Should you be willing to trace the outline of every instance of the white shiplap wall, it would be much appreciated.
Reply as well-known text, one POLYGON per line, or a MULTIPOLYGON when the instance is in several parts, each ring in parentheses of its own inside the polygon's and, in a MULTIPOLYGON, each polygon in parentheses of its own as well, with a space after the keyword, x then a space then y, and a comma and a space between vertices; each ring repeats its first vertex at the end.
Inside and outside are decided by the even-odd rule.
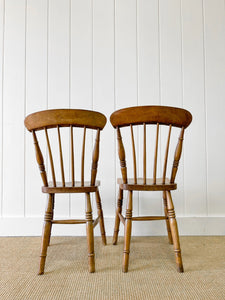
MULTIPOLYGON (((174 200, 181 234, 225 234, 225 201, 223 197, 223 189, 225 181, 225 120, 224 116, 225 106, 225 0, 219 0, 46 0, 0 0, 0 171, 0 235, 40 235, 45 204, 45 199, 40 190, 41 181, 35 162, 33 145, 30 134, 25 131, 23 123, 25 115, 35 111, 50 108, 85 108, 103 112, 108 118, 114 110, 127 106, 156 104, 183 107, 190 110, 193 115, 193 122, 186 134, 184 151, 178 177, 178 191, 174 192, 174 200)), ((102 181, 101 191, 107 234, 112 236, 116 194, 115 176, 119 174, 118 163, 113 129, 108 121, 101 138, 101 155, 98 176, 102 181)), ((75 215, 79 217, 83 214, 84 204, 81 198, 74 202, 74 196, 65 195, 56 205, 56 214, 67 217, 75 215)), ((162 207, 155 202, 150 207, 148 198, 142 194, 135 196, 134 213, 144 214, 145 209, 161 213, 162 207)), ((162 223, 140 224, 133 227, 134 234, 166 234, 165 227, 162 223)), ((85 234, 85 227, 59 226, 54 229, 54 234, 85 234)))

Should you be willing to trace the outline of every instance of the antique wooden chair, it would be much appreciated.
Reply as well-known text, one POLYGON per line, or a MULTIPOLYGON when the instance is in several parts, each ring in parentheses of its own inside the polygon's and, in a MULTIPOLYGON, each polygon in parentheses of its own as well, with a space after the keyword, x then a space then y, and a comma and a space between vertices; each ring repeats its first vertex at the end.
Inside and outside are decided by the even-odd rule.
POLYGON ((89 272, 95 272, 94 242, 93 231, 94 228, 99 222, 103 245, 106 244, 106 240, 103 215, 98 187, 101 183, 96 180, 97 168, 99 156, 99 150, 100 132, 104 127, 106 123, 106 117, 101 113, 87 110, 69 109, 55 109, 37 112, 29 115, 25 118, 25 126, 32 133, 33 137, 36 155, 36 159, 39 166, 41 176, 43 183, 42 192, 48 194, 48 200, 44 220, 41 249, 39 274, 43 274, 46 260, 47 250, 50 240, 52 224, 81 224, 86 223, 87 240, 88 248, 89 272), (86 196, 86 219, 61 220, 53 220, 54 209, 55 193, 84 193, 86 196), (84 181, 85 161, 85 148, 90 152, 90 148, 87 148, 86 135, 87 132, 91 133, 96 130, 96 136, 91 165, 91 173, 89 171, 90 181, 84 181), (48 175, 45 169, 45 165, 41 149, 39 145, 38 138, 39 131, 42 131, 46 139, 46 146, 48 150, 48 156, 51 172, 52 181, 47 180, 48 175), (67 131, 67 145, 70 145, 68 152, 70 159, 66 158, 70 163, 70 182, 66 182, 64 168, 64 159, 67 156, 62 152, 63 147, 61 131, 67 131), (50 145, 50 136, 53 132, 57 134, 52 142, 57 147, 58 157, 57 162, 61 171, 60 182, 56 181, 57 175, 56 169, 57 164, 53 162, 53 158, 56 153, 56 149, 50 145), (77 144, 81 145, 79 160, 81 156, 80 168, 81 176, 79 181, 75 181, 75 164, 78 168, 78 164, 75 163, 77 156, 75 149, 77 144), (90 193, 95 193, 98 215, 97 219, 93 220, 92 213, 92 207, 90 197, 90 193), (77 138, 73 138, 75 129, 83 132, 77 132, 77 138), (78 137, 82 137, 80 142, 78 137))
MULTIPOLYGON (((165 220, 167 227, 169 242, 174 245, 174 249, 178 271, 183 273, 183 268, 177 223, 176 221, 174 207, 171 195, 171 190, 175 190, 177 186, 175 179, 182 150, 182 146, 184 135, 184 130, 188 127, 192 120, 192 115, 188 111, 183 109, 163 106, 141 106, 137 107, 130 107, 116 111, 111 115, 110 120, 117 132, 118 146, 118 155, 119 155, 122 178, 118 178, 119 189, 118 200, 115 221, 113 244, 116 245, 117 243, 120 221, 125 225, 124 240, 123 263, 123 273, 128 271, 132 221, 165 220), (165 216, 140 216, 132 217, 133 197, 133 191, 163 191, 164 208, 165 216), (162 178, 157 178, 157 169, 159 137, 161 129, 164 129, 164 136, 168 136, 165 140, 165 154, 163 167, 162 178), (172 169, 170 179, 166 178, 167 164, 169 156, 169 152, 172 129, 179 132, 178 142, 175 149, 174 159, 171 159, 172 169), (147 140, 149 136, 147 133, 147 126, 149 130, 154 128, 156 141, 154 146, 147 147, 150 150, 154 148, 153 162, 151 171, 147 165, 147 153, 153 152, 146 150, 147 140), (131 143, 132 147, 125 147, 121 135, 122 127, 130 127, 131 143), (128 170, 125 155, 125 148, 128 155, 132 152, 131 156, 133 161, 133 178, 128 178, 128 170), (143 171, 143 175, 140 179, 137 176, 136 149, 141 150, 143 163, 138 165, 143 171), (124 189, 128 191, 128 195, 125 218, 122 214, 123 194, 124 189), (139 148, 135 147, 135 140, 134 128, 139 127, 139 148), (147 178, 147 171, 153 172, 151 178, 147 178), (142 140, 140 144, 141 133, 142 131, 142 140)), ((163 135, 162 133, 160 145, 162 143, 163 135)))

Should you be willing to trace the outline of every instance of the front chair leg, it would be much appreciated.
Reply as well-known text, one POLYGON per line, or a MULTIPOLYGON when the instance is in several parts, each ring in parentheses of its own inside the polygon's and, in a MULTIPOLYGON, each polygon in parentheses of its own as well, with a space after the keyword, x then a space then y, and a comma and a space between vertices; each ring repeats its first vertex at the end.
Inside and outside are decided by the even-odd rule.
POLYGON ((132 191, 128 191, 128 198, 126 212, 125 228, 124 235, 124 239, 123 264, 123 272, 128 272, 129 259, 130 247, 131 234, 132 224, 132 191))
POLYGON ((168 209, 168 214, 170 225, 172 236, 173 241, 174 245, 174 249, 177 267, 178 272, 184 272, 181 254, 180 244, 179 240, 179 236, 176 218, 175 215, 174 207, 170 191, 167 191, 166 193, 168 209))
POLYGON ((107 241, 106 243, 105 227, 104 224, 104 220, 102 208, 100 195, 98 189, 95 194, 96 198, 97 209, 99 218, 99 222, 101 234, 103 244, 106 245, 107 241))
POLYGON ((169 242, 171 244, 173 244, 172 236, 171 233, 170 224, 168 216, 168 209, 167 204, 166 191, 163 191, 163 195, 164 211, 166 219, 166 223, 168 236, 169 242))
MULTIPOLYGON (((55 199, 55 194, 52 194, 52 221, 54 217, 54 213, 55 199)), ((48 247, 50 244, 51 236, 52 226, 52 222, 51 224, 50 231, 48 243, 48 247)))
POLYGON ((119 188, 118 198, 116 214, 115 219, 114 233, 113 238, 113 245, 116 245, 117 244, 119 229, 120 223, 120 219, 118 213, 122 214, 120 213, 122 212, 123 196, 123 190, 119 188))
POLYGON ((95 272, 95 263, 94 246, 94 242, 93 227, 92 210, 90 198, 90 193, 86 193, 86 226, 87 238, 88 250, 88 254, 89 272, 91 273, 95 272))
POLYGON ((48 199, 47 205, 45 213, 43 229, 42 236, 41 250, 40 259, 39 273, 37 274, 42 275, 44 272, 45 264, 47 253, 47 246, 48 248, 51 232, 52 223, 53 215, 53 198, 54 200, 53 194, 49 194, 48 199))

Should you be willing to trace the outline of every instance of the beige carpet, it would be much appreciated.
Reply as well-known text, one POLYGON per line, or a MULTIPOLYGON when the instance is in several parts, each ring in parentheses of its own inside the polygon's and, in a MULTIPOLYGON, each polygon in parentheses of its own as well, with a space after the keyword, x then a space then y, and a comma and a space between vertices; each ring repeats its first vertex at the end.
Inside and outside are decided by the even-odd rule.
POLYGON ((123 242, 121 237, 117 246, 111 244, 113 238, 108 238, 108 245, 103 247, 99 237, 95 239, 96 265, 96 273, 90 275, 87 270, 86 241, 85 237, 53 237, 48 253, 45 275, 40 276, 36 275, 39 261, 40 237, 0 238, 1 259, 0 268, 0 299, 21 299, 25 300, 38 299, 147 299, 225 299, 225 236, 222 237, 181 237, 181 243, 185 273, 179 274, 176 270, 175 261, 172 248, 168 243, 166 237, 132 237, 129 273, 125 274, 121 272, 121 265, 123 242))

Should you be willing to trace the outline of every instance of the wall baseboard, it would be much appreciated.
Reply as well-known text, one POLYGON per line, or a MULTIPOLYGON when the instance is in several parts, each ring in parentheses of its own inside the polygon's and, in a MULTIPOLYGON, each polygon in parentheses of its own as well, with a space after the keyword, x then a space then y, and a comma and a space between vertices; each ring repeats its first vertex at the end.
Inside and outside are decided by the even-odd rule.
MULTIPOLYGON (((180 235, 225 235, 225 217, 177 217, 180 235)), ((25 218, 13 217, 0 218, 0 236, 40 236, 42 233, 43 218, 39 217, 27 217, 25 218)), ((156 221, 154 222, 133 222, 132 233, 133 236, 162 236, 167 234, 165 223, 161 221, 161 222, 156 221)), ((59 236, 86 236, 86 230, 85 225, 56 225, 53 226, 52 235, 59 236)), ((106 217, 105 222, 106 232, 107 236, 113 236, 114 221, 114 217, 106 217)), ((100 236, 98 225, 95 230, 95 235, 100 236)), ((123 235, 123 225, 121 225, 120 231, 120 235, 123 235)))

